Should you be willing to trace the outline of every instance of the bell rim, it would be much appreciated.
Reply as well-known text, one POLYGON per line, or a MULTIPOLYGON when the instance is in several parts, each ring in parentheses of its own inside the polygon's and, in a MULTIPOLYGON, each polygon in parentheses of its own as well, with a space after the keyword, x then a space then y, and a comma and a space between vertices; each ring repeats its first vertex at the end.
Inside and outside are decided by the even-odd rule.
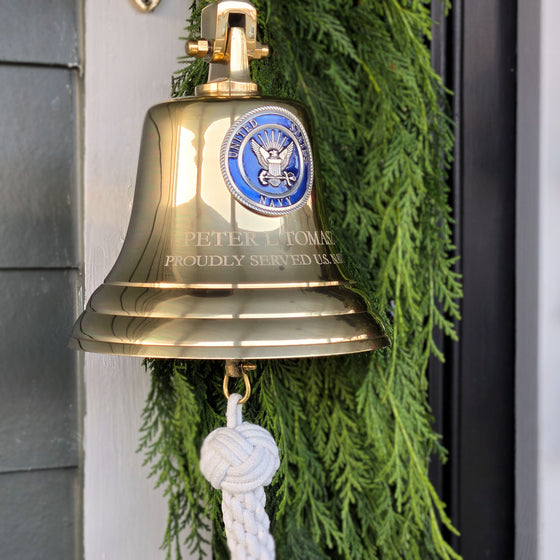
POLYGON ((270 359, 288 359, 325 357, 370 352, 390 346, 390 340, 384 333, 376 337, 358 341, 327 343, 322 345, 316 344, 280 347, 272 347, 276 350, 281 349, 282 351, 265 351, 265 347, 238 347, 234 348, 214 347, 194 347, 141 345, 87 340, 71 337, 68 345, 71 349, 90 353, 145 358, 163 359, 210 360, 249 359, 253 360, 270 359), (209 355, 209 350, 213 351, 214 355, 209 355))

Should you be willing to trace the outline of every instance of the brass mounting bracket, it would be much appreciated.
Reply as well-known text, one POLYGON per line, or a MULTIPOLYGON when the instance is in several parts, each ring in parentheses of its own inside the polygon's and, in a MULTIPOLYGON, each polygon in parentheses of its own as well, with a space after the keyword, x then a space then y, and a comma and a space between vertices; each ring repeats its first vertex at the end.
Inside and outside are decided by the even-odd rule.
POLYGON ((257 10, 248 0, 221 0, 203 9, 201 20, 201 39, 187 42, 186 51, 189 56, 201 58, 210 63, 208 83, 196 87, 195 94, 203 96, 227 96, 254 95, 259 93, 258 86, 251 80, 248 61, 269 56, 269 47, 256 41, 257 27, 257 10))

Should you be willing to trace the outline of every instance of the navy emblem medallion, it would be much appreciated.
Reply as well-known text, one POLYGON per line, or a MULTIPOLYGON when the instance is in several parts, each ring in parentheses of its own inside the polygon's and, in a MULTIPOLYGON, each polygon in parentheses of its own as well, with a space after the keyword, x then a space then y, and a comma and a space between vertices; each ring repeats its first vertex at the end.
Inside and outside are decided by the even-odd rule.
POLYGON ((306 131, 299 119, 287 109, 277 106, 265 106, 246 113, 236 120, 229 130, 222 144, 221 151, 221 170, 227 186, 233 195, 240 203, 258 213, 272 216, 283 215, 302 207, 307 201, 311 193, 313 182, 313 163, 310 142, 306 131))

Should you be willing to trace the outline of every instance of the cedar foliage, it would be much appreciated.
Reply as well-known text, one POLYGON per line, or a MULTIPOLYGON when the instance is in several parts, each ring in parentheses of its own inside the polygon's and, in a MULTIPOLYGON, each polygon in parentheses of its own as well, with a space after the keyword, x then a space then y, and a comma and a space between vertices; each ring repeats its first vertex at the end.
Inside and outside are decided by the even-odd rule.
MULTIPOLYGON (((267 427, 278 443, 283 463, 267 493, 267 504, 279 559, 398 559, 459 558, 442 536, 442 527, 455 531, 427 475, 430 457, 445 454, 434 431, 427 398, 427 366, 430 355, 444 359, 432 336, 436 327, 455 339, 454 323, 459 317, 460 278, 455 274, 446 175, 452 152, 452 124, 445 112, 445 90, 431 67, 429 44, 432 25, 429 0, 253 0, 259 12, 259 39, 271 47, 271 58, 252 63, 252 73, 265 94, 301 100, 309 107, 315 126, 315 151, 323 177, 325 200, 332 227, 360 285, 387 323, 393 346, 377 352, 331 358, 260 361, 251 381, 255 392, 244 409, 245 419, 267 427)), ((229 558, 221 522, 220 493, 213 491, 198 471, 199 450, 204 436, 225 423, 225 400, 222 393, 223 362, 147 359, 153 385, 146 404, 140 446, 158 484, 164 488, 169 502, 169 520, 163 546, 170 558, 179 558, 182 541, 200 558, 211 528, 215 559, 229 558)), ((207 66, 202 60, 187 60, 173 81, 173 96, 191 95, 195 85, 206 80, 207 66)), ((200 11, 209 1, 194 2, 187 30, 190 38, 198 37, 200 11)))

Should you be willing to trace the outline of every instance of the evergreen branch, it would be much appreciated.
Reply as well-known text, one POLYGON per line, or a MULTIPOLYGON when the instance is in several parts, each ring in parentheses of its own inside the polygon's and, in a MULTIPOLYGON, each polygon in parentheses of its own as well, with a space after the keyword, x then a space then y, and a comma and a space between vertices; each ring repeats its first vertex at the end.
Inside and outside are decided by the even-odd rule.
MULTIPOLYGON (((359 285, 387 321, 393 347, 367 355, 295 361, 266 361, 259 364, 260 374, 251 376, 255 394, 246 407, 246 417, 266 426, 280 445, 282 464, 268 492, 268 507, 280 559, 398 559, 459 558, 442 536, 441 527, 455 531, 427 475, 431 454, 445 455, 438 436, 433 431, 427 397, 427 366, 430 356, 443 357, 432 333, 437 328, 454 338, 462 287, 455 266, 446 175, 453 148, 453 125, 445 110, 445 89, 433 71, 426 43, 431 38, 431 24, 429 0, 300 0, 257 0, 261 41, 270 45, 272 57, 252 64, 252 74, 267 95, 290 96, 306 103, 316 126, 316 152, 325 183, 326 204, 332 227, 359 285)), ((214 558, 227 558, 218 494, 210 490, 198 471, 198 449, 204 435, 222 423, 225 403, 220 391, 222 367, 211 362, 148 361, 153 383, 144 413, 144 424, 140 444, 153 475, 169 497, 170 511, 164 547, 180 559, 179 547, 187 524, 192 527, 186 538, 191 549, 201 556, 208 527, 204 515, 211 517, 214 558)), ((173 96, 189 95, 205 77, 205 62, 185 59, 173 82, 173 96)), ((197 37, 203 1, 194 4, 187 35, 197 37)))

